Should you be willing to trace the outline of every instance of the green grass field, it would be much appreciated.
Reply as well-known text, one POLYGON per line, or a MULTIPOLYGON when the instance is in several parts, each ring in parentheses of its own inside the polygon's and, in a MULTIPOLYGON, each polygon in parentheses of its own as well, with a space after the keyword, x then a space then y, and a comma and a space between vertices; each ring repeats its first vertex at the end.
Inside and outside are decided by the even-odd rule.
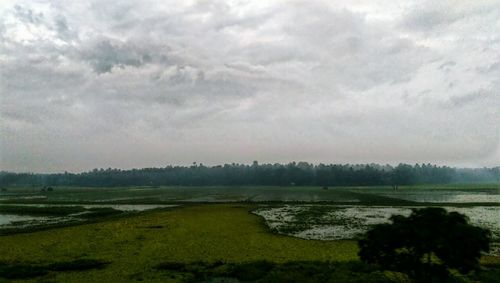
POLYGON ((172 278, 169 272, 159 271, 154 267, 163 262, 189 263, 198 261, 209 262, 221 261, 228 262, 245 262, 259 260, 266 260, 279 263, 290 261, 348 261, 357 259, 357 244, 352 241, 311 241, 272 234, 267 231, 262 219, 249 213, 251 206, 226 204, 212 205, 189 206, 169 211, 145 213, 141 215, 102 222, 30 233, 13 235, 0 237, 0 262, 9 263, 38 264, 49 264, 80 259, 93 259, 111 262, 106 268, 80 272, 52 272, 44 277, 61 282, 80 282, 84 281, 103 282, 117 282, 138 279, 161 282, 178 281, 180 278, 172 278))

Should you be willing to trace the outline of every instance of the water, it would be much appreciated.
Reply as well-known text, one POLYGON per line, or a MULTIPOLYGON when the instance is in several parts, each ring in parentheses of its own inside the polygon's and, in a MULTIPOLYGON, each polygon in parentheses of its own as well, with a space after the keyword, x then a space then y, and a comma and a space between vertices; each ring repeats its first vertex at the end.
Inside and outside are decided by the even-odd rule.
MULTIPOLYGON (((25 227, 41 225, 52 224, 76 221, 85 221, 78 216, 87 212, 85 212, 64 216, 35 216, 27 215, 5 214, 0 214, 0 228, 25 227)), ((138 212, 160 208, 165 208, 174 207, 178 205, 144 205, 142 204, 138 205, 116 204, 64 204, 21 204, 23 205, 15 204, 1 204, 4 206, 29 207, 50 207, 73 206, 80 206, 86 209, 97 208, 110 208, 125 212, 138 212)))
POLYGON ((9 225, 13 223, 22 222, 35 221, 39 221, 41 222, 49 219, 48 217, 32 216, 25 215, 5 214, 0 214, 0 227, 3 226, 9 225))
POLYGON ((155 209, 160 208, 164 208, 175 207, 179 205, 167 205, 145 204, 2 204, 2 206, 13 206, 20 207, 18 206, 24 207, 22 206, 29 207, 68 207, 75 206, 82 207, 86 209, 97 208, 111 208, 117 210, 128 212, 129 211, 143 211, 155 209))
POLYGON ((417 189, 400 189, 395 191, 384 189, 376 189, 369 188, 365 189, 355 189, 352 191, 377 195, 411 201, 418 202, 441 203, 500 203, 500 190, 495 188, 489 189, 427 189, 423 188, 417 189))

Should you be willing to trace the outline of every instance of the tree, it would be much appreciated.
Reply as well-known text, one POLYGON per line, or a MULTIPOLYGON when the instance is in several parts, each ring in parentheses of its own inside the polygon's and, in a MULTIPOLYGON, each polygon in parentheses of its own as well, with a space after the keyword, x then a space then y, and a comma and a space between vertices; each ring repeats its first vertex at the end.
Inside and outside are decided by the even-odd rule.
POLYGON ((418 281, 426 282, 441 281, 449 276, 449 269, 455 269, 464 274, 479 268, 479 261, 482 251, 489 251, 491 238, 491 234, 489 230, 471 225, 465 215, 455 212, 448 212, 442 208, 426 208, 413 211, 409 217, 394 215, 390 219, 393 223, 376 225, 358 243, 360 247, 359 255, 361 260, 365 262, 378 264, 384 269, 404 272, 418 281))
POLYGON ((397 189, 399 185, 408 185, 413 183, 414 175, 413 171, 411 166, 406 164, 400 164, 393 170, 392 175, 392 185, 394 189, 397 189))
POLYGON ((496 166, 498 167, 491 168, 490 170, 492 174, 493 175, 495 180, 498 182, 500 182, 500 166, 496 166))
POLYGON ((55 173, 47 174, 0 172, 0 187, 15 186, 83 186, 101 187, 138 186, 241 186, 245 185, 256 186, 260 185, 269 186, 287 186, 293 183, 300 186, 366 186, 372 185, 381 186, 392 185, 396 190, 398 185, 429 184, 441 184, 453 182, 467 183, 472 182, 498 182, 500 178, 500 167, 490 168, 461 169, 427 164, 415 165, 400 164, 395 168, 389 165, 383 166, 375 164, 323 164, 315 165, 305 162, 282 164, 260 164, 255 161, 252 165, 238 164, 228 164, 212 166, 206 166, 201 163, 195 163, 189 166, 174 166, 170 165, 162 168, 146 168, 126 170, 114 169, 95 169, 87 172, 75 173, 55 173))

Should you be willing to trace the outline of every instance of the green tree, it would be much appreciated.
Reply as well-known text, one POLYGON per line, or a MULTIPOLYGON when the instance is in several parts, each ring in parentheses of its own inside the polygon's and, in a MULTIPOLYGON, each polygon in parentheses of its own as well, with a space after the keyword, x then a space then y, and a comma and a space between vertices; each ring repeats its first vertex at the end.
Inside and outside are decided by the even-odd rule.
POLYGON ((391 217, 392 223, 378 225, 366 233, 365 237, 359 241, 360 250, 359 254, 361 261, 378 264, 385 269, 405 272, 411 277, 418 281, 425 282, 439 282, 449 277, 449 269, 455 269, 464 274, 479 268, 479 260, 483 251, 489 251, 491 236, 491 231, 469 224, 467 216, 454 212, 448 212, 441 208, 426 208, 413 211, 409 217, 396 215, 391 217))
POLYGON ((392 173, 392 179, 391 177, 392 185, 395 189, 396 188, 400 185, 406 185, 413 184, 414 180, 414 174, 413 169, 411 165, 404 164, 400 164, 396 167, 395 167, 392 173))

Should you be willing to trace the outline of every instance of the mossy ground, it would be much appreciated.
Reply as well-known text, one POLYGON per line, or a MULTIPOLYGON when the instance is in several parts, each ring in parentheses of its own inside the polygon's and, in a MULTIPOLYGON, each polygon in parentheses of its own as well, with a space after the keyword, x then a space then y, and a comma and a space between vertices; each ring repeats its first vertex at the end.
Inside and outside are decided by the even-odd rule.
POLYGON ((187 206, 172 210, 152 212, 130 217, 83 225, 0 237, 0 262, 12 264, 36 264, 40 265, 84 259, 93 259, 111 263, 105 268, 83 271, 51 272, 41 277, 25 280, 35 282, 42 280, 62 282, 127 282, 137 280, 164 282, 176 282, 181 280, 175 272, 157 270, 156 266, 164 262, 175 262, 182 263, 222 261, 232 263, 266 260, 277 263, 293 261, 338 261, 343 262, 357 260, 357 244, 353 241, 311 241, 273 234, 268 231, 261 218, 250 213, 252 205, 224 204, 206 205, 187 206))

